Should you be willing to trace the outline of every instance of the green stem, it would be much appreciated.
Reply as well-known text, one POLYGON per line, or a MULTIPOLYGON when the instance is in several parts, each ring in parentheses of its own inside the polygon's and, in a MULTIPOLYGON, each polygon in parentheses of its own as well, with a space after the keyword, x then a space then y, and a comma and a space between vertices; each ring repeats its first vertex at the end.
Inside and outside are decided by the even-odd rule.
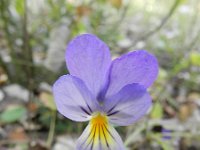
POLYGON ((56 116, 56 111, 51 111, 51 114, 52 118, 51 119, 49 132, 47 142, 47 146, 50 148, 52 144, 54 137, 55 130, 56 116))

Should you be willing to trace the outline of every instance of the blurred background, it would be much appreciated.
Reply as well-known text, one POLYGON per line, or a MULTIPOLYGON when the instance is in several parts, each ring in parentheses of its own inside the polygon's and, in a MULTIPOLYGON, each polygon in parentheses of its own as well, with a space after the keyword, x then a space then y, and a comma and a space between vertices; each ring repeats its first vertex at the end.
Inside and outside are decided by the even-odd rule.
POLYGON ((146 116, 136 123, 128 127, 117 127, 116 129, 120 134, 128 150, 200 150, 200 144, 200 44, 200 0, 141 0, 0 0, 0 150, 74 150, 76 140, 81 134, 87 123, 75 123, 65 118, 57 112, 51 91, 51 87, 55 80, 61 75, 68 73, 65 63, 64 56, 66 46, 69 41, 75 36, 82 33, 92 33, 97 35, 109 45, 113 59, 127 52, 138 49, 145 49, 154 54, 158 59, 160 67, 158 79, 153 86, 149 90, 153 98, 153 105, 146 116))

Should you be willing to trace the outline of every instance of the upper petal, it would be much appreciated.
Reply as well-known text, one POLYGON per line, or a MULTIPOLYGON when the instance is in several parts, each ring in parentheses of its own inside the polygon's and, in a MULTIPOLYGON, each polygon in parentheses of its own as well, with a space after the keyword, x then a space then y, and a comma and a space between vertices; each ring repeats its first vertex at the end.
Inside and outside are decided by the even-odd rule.
POLYGON ((95 99, 81 80, 77 78, 70 75, 63 75, 54 83, 53 88, 53 92, 58 111, 63 115, 68 118, 75 121, 86 121, 90 119, 92 113, 98 109, 98 105, 96 100, 95 99))
POLYGON ((147 111, 151 105, 151 98, 144 87, 140 85, 136 84, 131 84, 126 86, 116 94, 117 95, 112 96, 106 100, 105 99, 104 106, 104 112, 106 112, 109 119, 112 124, 115 124, 121 126, 125 126, 129 125, 133 123, 139 119, 146 114, 147 111))
POLYGON ((109 49, 106 44, 97 37, 93 35, 89 34, 85 34, 78 36, 71 41, 67 47, 66 56, 66 61, 68 69, 71 75, 73 75, 79 78, 84 81, 84 82, 90 91, 97 97, 100 91, 103 87, 107 79, 108 70, 110 66, 111 62, 110 54, 109 49))
POLYGON ((107 92, 106 96, 110 96, 115 94, 126 85, 128 84, 137 83, 147 88, 152 84, 157 77, 158 73, 158 66, 157 59, 151 54, 146 51, 142 50, 138 50, 138 51, 131 52, 122 56, 119 58, 115 59, 112 63, 110 70, 110 78, 109 76, 110 83, 107 92))

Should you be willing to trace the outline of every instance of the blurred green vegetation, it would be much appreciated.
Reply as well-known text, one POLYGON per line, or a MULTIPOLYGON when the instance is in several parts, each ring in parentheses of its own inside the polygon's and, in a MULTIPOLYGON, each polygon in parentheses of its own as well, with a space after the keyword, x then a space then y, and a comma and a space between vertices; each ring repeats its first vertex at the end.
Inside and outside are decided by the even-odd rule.
POLYGON ((196 149, 200 149, 199 143, 200 139, 200 51, 199 42, 200 44, 200 0, 171 0, 167 1, 147 0, 82 0, 78 1, 74 0, 0 0, 0 95, 5 95, 0 98, 0 149, 31 149, 36 150, 52 148, 56 150, 56 145, 59 145, 59 136, 66 135, 77 138, 86 126, 86 124, 72 122, 57 113, 51 92, 51 85, 59 76, 67 73, 65 65, 64 56, 65 48, 68 42, 75 36, 82 33, 91 33, 95 34, 105 41, 110 47, 113 58, 117 57, 127 52, 138 49, 145 49, 157 56, 159 62, 160 68, 159 76, 155 84, 150 89, 154 104, 146 117, 134 125, 127 127, 116 127, 129 149, 162 149, 166 150, 177 149, 183 150, 196 149), (7 89, 14 84, 24 89, 29 94, 24 101, 17 97, 18 91, 13 91, 14 97, 7 89))

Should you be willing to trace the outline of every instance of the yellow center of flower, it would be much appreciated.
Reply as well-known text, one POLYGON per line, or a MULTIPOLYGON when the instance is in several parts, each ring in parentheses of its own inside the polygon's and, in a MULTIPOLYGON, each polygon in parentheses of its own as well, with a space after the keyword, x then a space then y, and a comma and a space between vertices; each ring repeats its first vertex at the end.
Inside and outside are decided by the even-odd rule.
POLYGON ((94 114, 91 120, 91 124, 94 125, 107 125, 108 123, 107 116, 99 112, 95 114, 94 114))
POLYGON ((112 136, 110 132, 109 126, 108 119, 106 115, 99 112, 95 114, 94 114, 90 122, 90 133, 86 143, 91 144, 91 142, 94 147, 99 145, 103 145, 108 148, 111 143, 113 143, 113 139, 112 136))

